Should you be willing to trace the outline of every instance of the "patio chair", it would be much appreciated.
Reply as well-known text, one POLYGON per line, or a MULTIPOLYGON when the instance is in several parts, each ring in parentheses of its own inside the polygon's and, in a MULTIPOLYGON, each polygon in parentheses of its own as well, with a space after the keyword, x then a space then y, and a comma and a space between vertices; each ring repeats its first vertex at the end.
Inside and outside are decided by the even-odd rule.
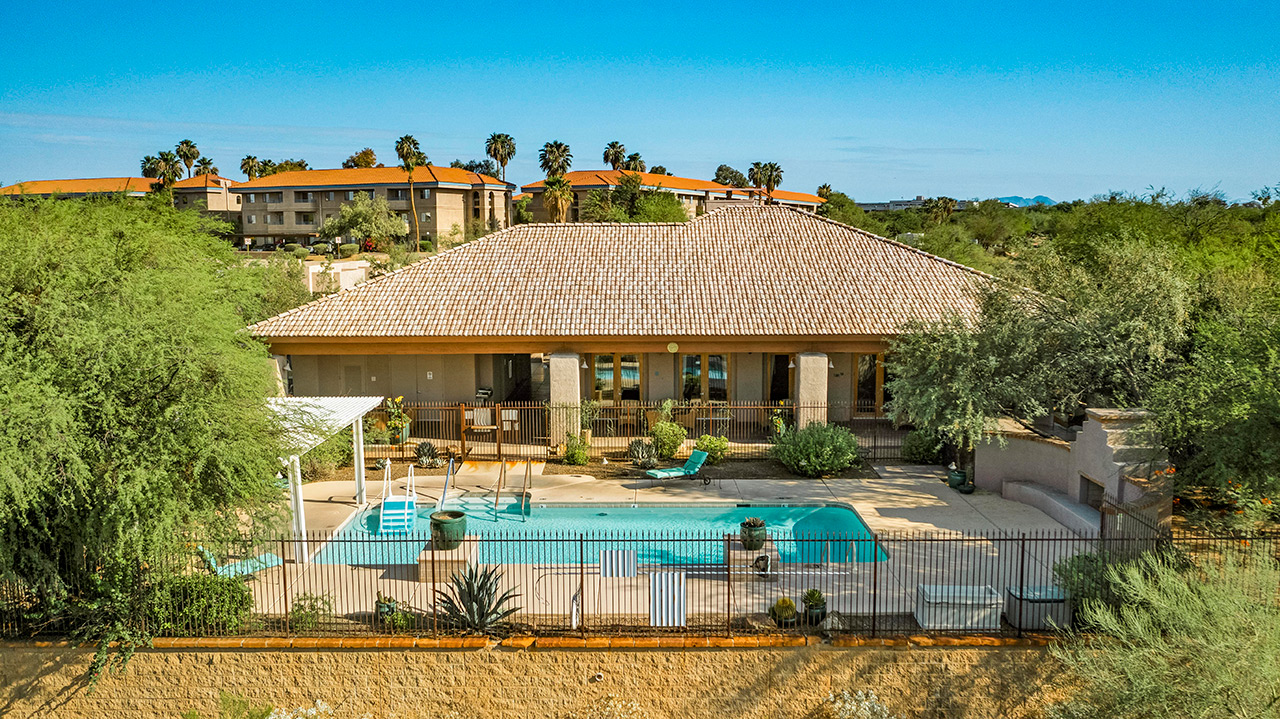
POLYGON ((271 553, 265 553, 249 559, 226 564, 219 566, 213 553, 202 546, 198 546, 197 550, 207 569, 212 573, 221 577, 241 577, 252 579, 255 573, 283 564, 279 557, 271 553))
MULTIPOLYGON (((685 464, 681 467, 662 469, 648 470, 645 475, 654 479, 665 479, 683 477, 692 477, 697 476, 708 455, 705 451, 694 450, 685 464)), ((704 485, 710 484, 710 478, 703 476, 702 480, 704 485)))

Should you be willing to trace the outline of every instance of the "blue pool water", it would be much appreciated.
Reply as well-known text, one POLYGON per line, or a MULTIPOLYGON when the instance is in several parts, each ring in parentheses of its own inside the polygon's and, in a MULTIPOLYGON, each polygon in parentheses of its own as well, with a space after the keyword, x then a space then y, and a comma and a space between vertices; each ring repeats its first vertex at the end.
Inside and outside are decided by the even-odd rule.
MULTIPOLYGON (((449 507, 467 513, 467 534, 480 537, 478 560, 483 564, 556 564, 597 563, 600 550, 635 549, 640 564, 661 565, 723 564, 726 533, 734 536, 729 547, 738 548, 739 523, 752 515, 765 520, 782 562, 866 562, 886 559, 883 549, 877 552, 868 529, 856 512, 842 506, 718 505, 649 505, 525 506, 511 502, 495 510, 491 501, 463 500, 449 502, 449 507)), ((312 561, 324 564, 380 565, 414 564, 430 537, 429 516, 435 506, 420 506, 415 530, 408 534, 379 534, 378 507, 364 509, 316 554, 312 561)))

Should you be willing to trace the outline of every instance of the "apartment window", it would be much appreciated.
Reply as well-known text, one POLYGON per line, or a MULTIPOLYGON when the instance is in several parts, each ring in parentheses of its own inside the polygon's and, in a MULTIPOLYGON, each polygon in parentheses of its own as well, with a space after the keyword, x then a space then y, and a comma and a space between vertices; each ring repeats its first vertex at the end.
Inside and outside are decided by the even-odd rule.
POLYGON ((333 201, 334 199, 334 192, 330 191, 329 191, 325 193, 325 200, 328 201, 333 201))
POLYGON ((310 212, 295 212, 295 224, 302 225, 313 225, 316 223, 315 214, 310 212))
POLYGON ((248 202, 251 203, 255 203, 256 201, 256 194, 254 193, 249 193, 248 196, 248 202))
POLYGON ((426 200, 431 198, 431 190, 424 188, 419 190, 420 194, 418 198, 426 200))
POLYGON ((684 400, 721 401, 728 401, 728 382, 729 378, 728 355, 719 354, 682 355, 681 371, 682 383, 681 395, 684 400))
POLYGON ((333 213, 325 213, 324 218, 326 221, 333 218, 333 213))
POLYGON ((264 220, 267 225, 282 225, 284 221, 284 212, 278 212, 276 213, 268 213, 264 215, 264 220))
POLYGON ((640 354, 598 354, 593 357, 593 397, 597 400, 606 402, 623 401, 639 401, 641 397, 641 384, 642 376, 640 354))
POLYGON ((396 212, 397 216, 402 220, 404 224, 406 229, 408 229, 412 218, 409 213, 405 212, 396 212))
POLYGON ((251 214, 247 216, 247 224, 257 224, 257 218, 255 214, 251 214))
POLYGON ((356 193, 355 191, 346 191, 344 194, 344 198, 346 201, 350 201, 354 200, 356 193))
POLYGON ((773 402, 780 402, 791 399, 794 380, 794 356, 789 354, 774 354, 769 357, 770 366, 769 371, 769 388, 768 401, 773 402))
POLYGON ((388 189, 388 200, 395 201, 401 201, 409 199, 407 190, 403 189, 388 189))
POLYGON ((309 203, 314 201, 314 194, 311 192, 295 192, 295 202, 302 203, 309 203))
POLYGON ((240 195, 236 194, 236 204, 239 205, 242 203, 242 199, 240 195))
POLYGON ((359 195, 366 195, 370 198, 373 198, 374 194, 372 190, 349 190, 344 193, 345 200, 352 201, 359 195))
POLYGON ((421 215, 421 221, 426 222, 430 221, 431 217, 431 213, 427 212, 423 212, 421 215))
POLYGON ((283 192, 273 192, 271 193, 262 193, 262 198, 265 203, 278 203, 283 202, 283 192))

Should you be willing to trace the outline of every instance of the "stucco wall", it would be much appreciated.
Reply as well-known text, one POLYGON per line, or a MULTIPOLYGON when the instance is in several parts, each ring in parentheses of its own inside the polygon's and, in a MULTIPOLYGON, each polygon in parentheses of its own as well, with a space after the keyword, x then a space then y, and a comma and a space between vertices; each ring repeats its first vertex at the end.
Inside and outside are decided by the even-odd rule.
POLYGON ((994 440, 990 443, 980 443, 975 449, 975 483, 979 488, 997 493, 1001 492, 1005 481, 1031 481, 1067 495, 1071 484, 1071 449, 1069 443, 1028 435, 1006 434, 1003 447, 994 440))
POLYGON ((443 716, 452 708, 462 717, 548 719, 581 710, 609 694, 634 700, 654 719, 685 717, 780 718, 822 716, 814 712, 830 691, 872 689, 898 716, 987 719, 1035 716, 1055 694, 1049 679, 1056 667, 1042 648, 878 647, 839 648, 823 645, 797 648, 741 649, 519 650, 496 647, 472 650, 147 650, 134 656, 125 674, 105 676, 91 695, 81 682, 90 651, 23 646, 0 649, 0 714, 13 718, 175 717, 191 708, 215 716, 219 690, 282 707, 310 706, 317 698, 342 709, 344 716, 401 717, 443 716))
MULTIPOLYGON (((293 370, 294 394, 301 396, 334 396, 338 395, 403 396, 409 401, 474 402, 478 380, 476 355, 292 355, 291 360, 293 370)), ((491 365, 491 358, 484 354, 484 364, 491 365)), ((493 375, 490 365, 488 375, 493 375)))

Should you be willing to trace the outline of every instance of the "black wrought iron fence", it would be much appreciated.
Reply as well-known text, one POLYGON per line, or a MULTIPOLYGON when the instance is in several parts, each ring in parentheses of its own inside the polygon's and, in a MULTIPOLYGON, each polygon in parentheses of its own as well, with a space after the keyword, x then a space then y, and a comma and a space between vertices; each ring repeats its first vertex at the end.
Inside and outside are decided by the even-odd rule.
MULTIPOLYGON (((278 635, 446 635, 467 632, 533 635, 601 635, 814 633, 827 635, 972 634, 1016 635, 1056 630, 1072 623, 1071 571, 1097 571, 1147 552, 1176 552, 1186 557, 1213 560, 1232 555, 1274 558, 1280 545, 1274 536, 1232 537, 1189 536, 1085 538, 1069 533, 802 534, 772 532, 757 546, 732 533, 563 533, 513 530, 463 538, 456 548, 436 550, 427 531, 386 536, 362 532, 245 538, 231 546, 196 549, 153 563, 134 593, 151 632, 161 636, 278 635), (449 599, 460 601, 456 584, 471 580, 470 592, 509 600, 465 607, 469 622, 449 610, 449 599)), ((11 637, 55 633, 65 630, 20 585, 0 582, 0 632, 11 637)))

